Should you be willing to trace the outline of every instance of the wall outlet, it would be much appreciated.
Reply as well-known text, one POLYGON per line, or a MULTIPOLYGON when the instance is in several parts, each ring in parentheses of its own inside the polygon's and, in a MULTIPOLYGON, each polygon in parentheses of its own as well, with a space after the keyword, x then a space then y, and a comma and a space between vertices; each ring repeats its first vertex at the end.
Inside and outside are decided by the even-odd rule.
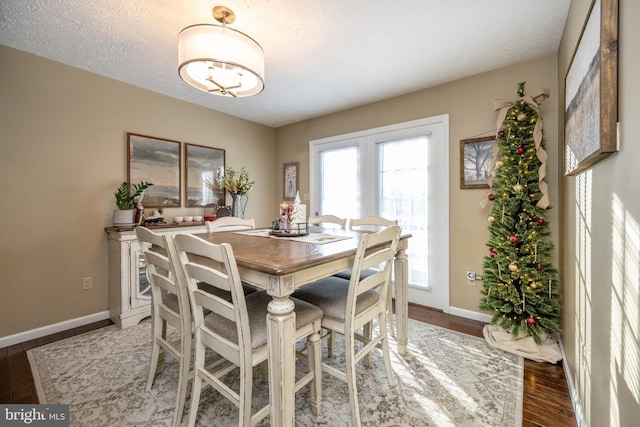
POLYGON ((92 277, 85 277, 82 279, 83 283, 83 288, 84 290, 88 290, 93 288, 92 279, 92 277))
POLYGON ((476 274, 474 271, 468 271, 466 274, 467 280, 467 284, 470 286, 475 286, 476 274))

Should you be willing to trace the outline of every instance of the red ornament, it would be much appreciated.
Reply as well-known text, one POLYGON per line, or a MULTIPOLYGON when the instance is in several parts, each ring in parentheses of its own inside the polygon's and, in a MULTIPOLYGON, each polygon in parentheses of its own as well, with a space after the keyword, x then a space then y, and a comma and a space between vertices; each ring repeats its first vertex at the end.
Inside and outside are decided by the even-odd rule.
POLYGON ((488 196, 488 200, 492 201, 495 200, 495 196, 493 194, 489 194, 488 196))
POLYGON ((496 258, 494 257, 498 254, 495 252, 490 252, 489 256, 492 258, 496 258))
POLYGON ((501 130, 498 132, 498 136, 500 137, 504 137, 505 133, 503 130, 501 130))
POLYGON ((536 266, 536 269, 539 271, 541 271, 543 267, 539 264, 536 266))
POLYGON ((516 150, 518 154, 524 154, 525 150, 524 147, 518 147, 517 150, 516 150))
POLYGON ((518 243, 519 241, 519 237, 517 235, 513 235, 510 237, 510 241, 513 243, 518 243))
POLYGON ((545 223, 545 222, 544 218, 539 218, 538 221, 539 224, 541 225, 545 223))
POLYGON ((492 247, 490 247, 488 248, 490 252, 493 252, 494 250, 494 248, 492 247))
POLYGON ((528 325, 534 325, 536 324, 536 320, 532 317, 531 316, 527 318, 526 321, 528 325))
POLYGON ((497 297, 500 301, 501 300, 503 299, 502 295, 498 295, 497 297))

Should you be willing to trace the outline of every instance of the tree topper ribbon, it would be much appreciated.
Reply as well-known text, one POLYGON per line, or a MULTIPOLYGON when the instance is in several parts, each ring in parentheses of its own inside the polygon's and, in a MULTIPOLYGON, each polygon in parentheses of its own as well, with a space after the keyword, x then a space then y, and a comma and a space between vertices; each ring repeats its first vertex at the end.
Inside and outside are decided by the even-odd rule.
MULTIPOLYGON (((537 90, 533 96, 526 95, 522 98, 538 115, 533 134, 536 150, 536 154, 541 163, 538 172, 539 187, 543 197, 537 202, 537 206, 544 209, 549 206, 548 184, 544 179, 547 173, 547 168, 546 164, 548 157, 547 153, 541 145, 542 141, 542 117, 540 113, 538 104, 543 102, 549 98, 550 90, 547 88, 537 90)), ((494 101, 494 109, 498 111, 497 125, 497 129, 501 129, 507 113, 510 108, 516 104, 514 100, 499 99, 494 101)), ((489 167, 488 176, 488 184, 491 190, 493 179, 493 170, 498 159, 499 151, 498 137, 497 136, 493 146, 494 155, 489 167)), ((487 197, 491 191, 488 191, 480 202, 482 209, 487 205, 487 197)))

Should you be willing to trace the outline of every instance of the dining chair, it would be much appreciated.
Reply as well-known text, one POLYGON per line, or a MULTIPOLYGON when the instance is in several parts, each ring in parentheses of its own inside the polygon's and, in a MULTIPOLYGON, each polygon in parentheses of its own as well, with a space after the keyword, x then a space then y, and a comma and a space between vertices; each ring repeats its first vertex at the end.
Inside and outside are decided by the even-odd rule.
POLYGON ((223 231, 242 230, 255 229, 255 222, 254 218, 246 219, 230 216, 226 216, 224 217, 218 218, 214 221, 207 221, 205 222, 208 232, 218 232, 223 231))
MULTIPOLYGON (((239 426, 253 426, 270 414, 269 403, 252 414, 251 406, 252 386, 252 368, 268 360, 267 305, 273 300, 266 292, 261 291, 245 296, 242 288, 237 265, 231 246, 227 243, 213 244, 193 235, 179 234, 174 237, 177 260, 183 270, 187 283, 195 324, 195 356, 194 377, 189 418, 189 427, 195 424, 203 385, 210 385, 239 408, 239 426), (205 353, 207 348, 224 357, 229 363, 210 370, 205 366, 205 353), (198 288, 199 281, 232 294, 231 302, 198 288), (238 391, 223 381, 223 377, 237 367, 239 371, 240 384, 238 391), (203 313, 204 309, 211 310, 211 314, 205 317, 203 313)), ((311 403, 313 414, 320 413, 322 393, 321 342, 320 338, 322 310, 304 301, 292 299, 295 305, 296 325, 295 340, 307 339, 306 353, 308 372, 296 373, 295 391, 299 390, 307 384, 311 384, 311 403)))
MULTIPOLYGON (((375 231, 380 229, 380 227, 385 227, 399 224, 397 220, 392 220, 379 216, 366 216, 361 218, 351 219, 349 222, 349 229, 356 230, 364 230, 375 231)), ((392 336, 395 336, 396 331, 395 327, 393 307, 393 288, 391 280, 388 290, 387 308, 388 310, 388 321, 392 336)), ((351 269, 348 269, 336 274, 337 277, 341 277, 349 281, 351 277, 351 269)), ((367 277, 375 272, 375 267, 361 272, 361 279, 367 277)))
POLYGON ((192 339, 192 319, 188 293, 186 288, 179 286, 177 275, 182 274, 181 270, 176 272, 171 263, 170 253, 173 249, 172 245, 168 244, 165 237, 139 225, 135 230, 145 260, 147 277, 151 287, 152 350, 149 371, 146 386, 146 391, 150 391, 159 368, 164 366, 164 360, 159 359, 162 353, 168 354, 179 362, 179 370, 176 402, 172 425, 176 426, 180 424, 183 414, 189 376, 192 339), (177 342, 170 342, 167 338, 167 323, 178 330, 180 338, 177 342))
POLYGON ((322 215, 320 216, 309 217, 308 223, 312 225, 318 225, 331 224, 338 225, 340 229, 345 229, 347 221, 345 218, 341 218, 333 215, 322 215))
POLYGON ((323 279, 302 287, 293 293, 293 297, 309 302, 323 310, 322 327, 330 331, 344 335, 345 347, 345 372, 323 362, 322 367, 323 371, 342 380, 347 382, 353 425, 360 426, 360 419, 355 369, 357 363, 379 345, 382 351, 389 385, 397 384, 391 366, 386 324, 387 302, 387 289, 389 285, 391 268, 399 240, 401 227, 394 225, 375 233, 361 235, 352 269, 353 273, 349 281, 334 276, 323 279), (361 271, 383 264, 383 268, 364 278, 360 275, 361 271), (378 327, 374 330, 371 326, 376 319, 378 327), (355 340, 361 341, 362 345, 356 346, 355 340))

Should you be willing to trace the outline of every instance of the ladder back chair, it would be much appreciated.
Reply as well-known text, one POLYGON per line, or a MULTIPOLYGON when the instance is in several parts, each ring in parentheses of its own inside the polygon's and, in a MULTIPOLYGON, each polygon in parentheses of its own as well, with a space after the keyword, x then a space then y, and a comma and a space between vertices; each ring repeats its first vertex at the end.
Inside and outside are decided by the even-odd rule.
MULTIPOLYGON (((174 237, 177 259, 186 277, 195 325, 195 358, 194 377, 189 416, 189 427, 194 425, 197 417, 203 385, 210 385, 239 408, 239 426, 254 426, 269 414, 269 404, 252 413, 251 409, 252 385, 252 368, 268 360, 267 325, 267 306, 272 299, 266 292, 261 291, 245 296, 232 248, 229 244, 212 244, 194 235, 180 234, 174 237), (205 352, 207 347, 230 362, 210 370, 205 367, 205 352), (238 367, 240 381, 239 392, 223 381, 224 376, 238 367), (197 287, 201 281, 233 296, 230 301, 197 287), (211 314, 205 317, 204 309, 210 310, 211 314)), ((295 341, 307 338, 307 356, 309 372, 296 375, 295 391, 311 383, 312 411, 317 415, 321 408, 322 389, 321 346, 320 337, 322 310, 304 301, 294 300, 296 319, 295 341)))
POLYGON ((247 219, 229 216, 218 218, 214 221, 205 221, 208 233, 221 231, 244 230, 255 229, 255 221, 253 218, 247 219))
POLYGON ((144 227, 139 226, 135 229, 146 263, 146 274, 151 286, 152 350, 146 390, 151 390, 157 372, 164 364, 160 357, 162 353, 168 354, 179 362, 179 371, 176 402, 172 426, 180 425, 183 413, 189 377, 192 337, 192 319, 188 293, 186 288, 179 285, 176 275, 183 273, 175 269, 171 263, 170 254, 174 249, 171 243, 167 241, 165 236, 160 235, 144 227), (179 330, 180 338, 179 343, 173 343, 167 340, 167 323, 179 330))
MULTIPOLYGON (((397 220, 392 220, 378 216, 367 216, 360 218, 349 220, 349 229, 356 230, 366 230, 375 231, 380 229, 380 227, 386 227, 399 224, 397 220)), ((388 313, 388 321, 391 332, 394 337, 396 332, 394 319, 393 304, 393 281, 391 281, 388 290, 389 290, 387 303, 388 313)), ((336 276, 350 280, 351 276, 351 269, 348 269, 336 274, 336 276)), ((361 274, 362 278, 375 273, 375 268, 364 270, 361 274)))
POLYGON ((323 215, 319 216, 309 217, 308 224, 317 225, 331 224, 338 225, 340 229, 345 229, 347 221, 346 218, 342 218, 332 215, 323 215))
POLYGON ((386 326, 387 300, 387 289, 390 279, 391 267, 398 244, 401 228, 395 224, 376 233, 363 235, 360 240, 352 269, 354 273, 349 281, 334 276, 323 279, 303 287, 292 295, 323 309, 322 327, 330 331, 344 335, 345 347, 346 372, 324 363, 322 365, 323 371, 342 380, 347 382, 353 426, 360 426, 360 418, 355 370, 356 364, 378 346, 381 348, 389 382, 392 386, 396 384, 391 365, 386 326), (382 264, 385 267, 364 278, 359 275, 362 271, 382 264), (371 326, 376 319, 378 327, 374 331, 371 326), (363 342, 361 348, 355 345, 356 340, 363 342))

